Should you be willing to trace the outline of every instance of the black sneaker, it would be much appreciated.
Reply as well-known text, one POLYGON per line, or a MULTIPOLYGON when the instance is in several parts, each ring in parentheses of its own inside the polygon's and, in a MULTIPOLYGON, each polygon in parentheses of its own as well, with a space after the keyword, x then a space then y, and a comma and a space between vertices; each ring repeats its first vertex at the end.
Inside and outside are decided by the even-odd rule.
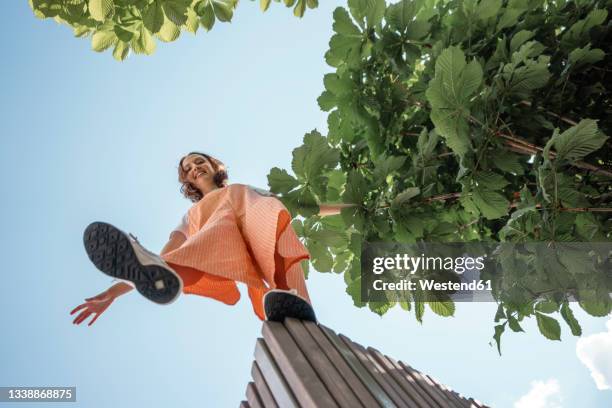
POLYGON ((296 289, 288 290, 273 289, 267 292, 263 297, 265 317, 267 321, 283 322, 285 318, 294 318, 307 321, 316 322, 316 318, 315 313, 311 305, 304 299, 298 295, 296 289))
POLYGON ((112 277, 130 284, 137 289, 139 293, 148 299, 158 304, 169 304, 176 300, 182 292, 183 286, 182 280, 178 274, 166 264, 160 256, 145 249, 134 236, 125 233, 112 225, 101 222, 94 222, 85 229, 83 240, 86 251, 90 259, 99 270, 112 277))

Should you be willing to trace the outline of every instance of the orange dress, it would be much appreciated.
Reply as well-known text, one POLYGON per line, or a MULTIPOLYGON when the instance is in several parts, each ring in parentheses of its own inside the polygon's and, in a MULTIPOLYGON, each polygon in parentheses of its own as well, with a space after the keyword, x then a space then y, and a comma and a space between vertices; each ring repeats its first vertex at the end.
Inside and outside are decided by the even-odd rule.
POLYGON ((161 256, 183 279, 185 293, 210 297, 230 305, 234 304, 241 298, 235 282, 245 283, 256 315, 264 321, 262 298, 265 292, 273 288, 296 289, 299 295, 310 302, 300 261, 309 258, 308 252, 295 233, 290 225, 291 217, 288 211, 277 198, 260 194, 248 185, 232 184, 207 194, 190 208, 188 215, 189 220, 187 239, 180 247, 161 256))

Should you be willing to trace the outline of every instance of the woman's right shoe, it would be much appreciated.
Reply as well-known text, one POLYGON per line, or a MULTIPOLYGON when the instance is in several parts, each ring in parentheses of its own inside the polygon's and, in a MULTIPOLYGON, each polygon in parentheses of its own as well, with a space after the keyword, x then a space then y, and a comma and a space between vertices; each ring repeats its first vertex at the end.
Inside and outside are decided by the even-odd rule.
POLYGON ((85 248, 89 258, 99 270, 112 277, 130 284, 136 288, 144 297, 158 304, 169 304, 176 300, 183 291, 183 282, 179 275, 157 255, 145 249, 131 234, 127 234, 112 225, 101 222, 94 222, 85 229, 83 240, 85 248))
POLYGON ((309 302, 298 295, 295 289, 289 290, 273 289, 265 293, 263 300, 265 317, 267 321, 283 322, 285 318, 295 318, 301 320, 317 322, 314 310, 309 302))

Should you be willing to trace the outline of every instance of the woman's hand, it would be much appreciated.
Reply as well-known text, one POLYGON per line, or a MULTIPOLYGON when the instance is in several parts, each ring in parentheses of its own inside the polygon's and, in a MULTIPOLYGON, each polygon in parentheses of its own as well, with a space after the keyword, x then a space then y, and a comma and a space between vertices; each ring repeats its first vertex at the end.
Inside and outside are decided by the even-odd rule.
POLYGON ((90 327, 98 318, 110 305, 117 297, 107 290, 93 297, 84 299, 87 302, 78 306, 69 313, 72 315, 80 310, 81 310, 78 316, 74 319, 73 324, 79 324, 86 320, 90 315, 95 314, 95 316, 88 324, 90 327))

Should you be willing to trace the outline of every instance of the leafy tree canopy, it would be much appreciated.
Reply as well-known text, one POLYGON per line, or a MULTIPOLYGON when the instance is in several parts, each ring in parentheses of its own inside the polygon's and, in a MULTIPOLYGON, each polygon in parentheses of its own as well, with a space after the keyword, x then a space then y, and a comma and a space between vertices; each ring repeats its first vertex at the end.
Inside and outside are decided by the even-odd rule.
MULTIPOLYGON (((363 242, 547 242, 553 245, 568 242, 610 242, 612 237, 612 144, 608 136, 612 131, 612 30, 609 16, 612 1, 562 0, 405 0, 389 5, 383 0, 348 0, 348 8, 337 8, 333 14, 333 33, 325 59, 334 70, 323 78, 324 91, 317 100, 322 110, 329 112, 327 136, 314 131, 305 136, 303 145, 293 151, 292 172, 274 167, 268 176, 270 189, 279 195, 296 217, 293 224, 310 251, 315 270, 343 274, 348 293, 359 307, 367 306, 380 316, 398 303, 391 301, 364 302, 361 296, 360 256, 363 242), (357 207, 344 209, 341 216, 316 217, 318 202, 355 203, 357 207)), ((492 276, 494 295, 500 306, 495 318, 494 339, 499 349, 501 335, 507 328, 520 333, 522 319, 535 316, 541 334, 550 339, 560 340, 561 326, 550 314, 558 312, 575 336, 582 332, 568 302, 574 300, 589 314, 603 317, 612 311, 610 258, 592 253, 594 269, 585 271, 572 262, 580 254, 560 252, 549 260, 534 252, 520 261, 534 264, 534 276, 522 277, 518 266, 505 276, 492 276), (514 290, 520 277, 526 283, 522 290, 514 290)), ((427 304, 435 314, 449 316, 455 312, 451 301, 430 301, 416 292, 410 301, 398 302, 403 309, 412 310, 421 322, 427 304)))
MULTIPOLYGON (((76 37, 91 37, 92 49, 98 53, 113 47, 112 56, 120 62, 129 56, 130 50, 136 53, 150 55, 156 51, 156 39, 166 42, 172 42, 179 38, 182 31, 196 34, 200 27, 207 31, 211 30, 216 22, 230 22, 239 0, 27 0, 38 18, 52 18, 73 28, 76 37)), ((283 0, 286 7, 293 7, 294 16, 300 17, 304 15, 306 8, 314 8, 318 6, 318 0, 283 0)), ((269 8, 271 0, 260 0, 260 10, 265 11, 269 8)))

